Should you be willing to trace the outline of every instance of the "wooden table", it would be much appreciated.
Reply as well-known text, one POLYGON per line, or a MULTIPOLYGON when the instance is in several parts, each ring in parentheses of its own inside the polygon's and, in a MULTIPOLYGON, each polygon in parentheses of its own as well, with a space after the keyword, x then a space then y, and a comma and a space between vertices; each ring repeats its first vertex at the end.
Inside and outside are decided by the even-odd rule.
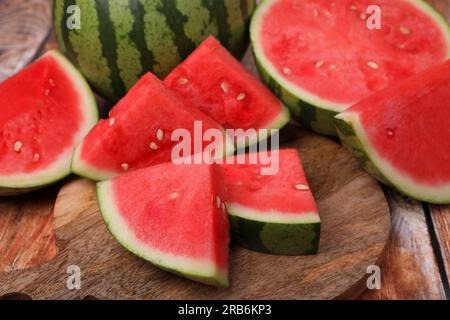
MULTIPOLYGON (((380 290, 368 290, 360 296, 360 299, 450 299, 450 207, 434 206, 409 199, 386 187, 385 191, 391 209, 392 229, 391 239, 380 265, 382 274, 382 285, 380 290)), ((47 49, 55 46, 52 32, 50 7, 47 0, 29 0, 25 1, 5 0, 0 0, 0 81, 13 74, 47 49)), ((51 216, 58 186, 50 188, 42 200, 42 211, 44 216, 51 216)), ((434 0, 430 2, 450 19, 450 0, 434 0)), ((14 262, 12 255, 5 254, 0 256, 0 272, 7 269, 14 262)), ((38 243, 42 245, 53 245, 48 240, 37 235, 32 235, 31 243, 38 243)), ((0 247, 3 241, 14 241, 14 234, 0 234, 0 247)), ((52 225, 44 218, 41 222, 43 230, 52 225)), ((33 256, 26 261, 20 261, 24 265, 33 263, 33 256)), ((16 212, 16 218, 21 219, 21 212, 16 212)))

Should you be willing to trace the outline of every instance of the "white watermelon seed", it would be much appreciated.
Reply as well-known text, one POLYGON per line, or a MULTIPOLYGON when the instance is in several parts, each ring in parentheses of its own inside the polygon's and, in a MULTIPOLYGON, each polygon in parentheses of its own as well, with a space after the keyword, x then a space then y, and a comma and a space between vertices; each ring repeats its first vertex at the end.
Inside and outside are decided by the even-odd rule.
POLYGON ((324 11, 325 16, 330 17, 331 15, 331 13, 327 10, 324 11))
POLYGON ((115 118, 111 118, 109 121, 109 126, 113 126, 115 123, 115 118))
POLYGON ((289 75, 293 74, 292 73, 292 70, 290 68, 286 67, 284 67, 283 70, 284 74, 289 75))
POLYGON ((406 45, 404 44, 399 44, 396 46, 400 49, 405 49, 406 47, 406 45))
POLYGON ((321 68, 324 64, 324 62, 322 61, 318 61, 315 63, 315 67, 317 68, 321 68))
POLYGON ((329 66, 330 70, 336 70, 337 66, 334 64, 332 64, 329 66))
POLYGON ((399 30, 400 30, 401 33, 405 35, 409 35, 411 32, 409 28, 402 26, 401 26, 399 30))
POLYGON ((394 131, 391 129, 387 129, 386 132, 389 137, 393 137, 394 135, 394 131))
POLYGON ((40 160, 40 156, 39 153, 35 153, 33 156, 33 161, 36 162, 40 160))
POLYGON ((129 165, 126 163, 122 163, 121 166, 124 171, 127 171, 129 169, 129 165))
POLYGON ((360 15, 360 19, 362 20, 366 20, 367 16, 365 13, 361 13, 360 15))
POLYGON ((47 88, 44 92, 45 97, 46 96, 49 96, 50 92, 49 88, 48 90, 47 88))
POLYGON ((158 140, 158 141, 162 141, 164 138, 164 133, 162 129, 158 129, 156 132, 156 136, 158 140))
POLYGON ((376 62, 372 61, 370 61, 367 63, 368 67, 370 67, 372 69, 376 70, 380 67, 379 66, 376 62))
POLYGON ((156 143, 152 142, 149 144, 150 149, 155 150, 159 149, 158 148, 158 145, 156 143))
POLYGON ((170 194, 170 199, 173 199, 171 200, 178 198, 178 193, 174 192, 175 193, 170 194))
POLYGON ((22 142, 20 141, 16 141, 14 144, 14 150, 15 152, 19 152, 22 148, 22 142))
POLYGON ((221 200, 219 196, 217 196, 216 199, 217 208, 220 208, 221 204, 221 200))
POLYGON ((185 85, 190 81, 186 78, 181 78, 178 80, 178 84, 181 85, 185 85))
POLYGON ((239 101, 243 101, 246 97, 246 94, 245 93, 241 93, 237 96, 237 100, 239 101))
POLYGON ((350 7, 351 10, 356 11, 357 9, 356 5, 352 4, 350 7))
POLYGON ((313 13, 314 17, 318 17, 319 15, 319 14, 318 10, 313 10, 313 13))
POLYGON ((222 201, 221 207, 223 212, 227 211, 226 210, 225 202, 224 204, 222 201))
POLYGON ((229 87, 227 83, 223 82, 220 84, 222 90, 224 93, 228 93, 229 91, 229 87))
POLYGON ((303 184, 296 184, 295 187, 297 190, 304 191, 309 190, 309 187, 307 185, 303 184))
POLYGON ((49 79, 49 83, 51 87, 55 87, 55 83, 53 79, 49 79))

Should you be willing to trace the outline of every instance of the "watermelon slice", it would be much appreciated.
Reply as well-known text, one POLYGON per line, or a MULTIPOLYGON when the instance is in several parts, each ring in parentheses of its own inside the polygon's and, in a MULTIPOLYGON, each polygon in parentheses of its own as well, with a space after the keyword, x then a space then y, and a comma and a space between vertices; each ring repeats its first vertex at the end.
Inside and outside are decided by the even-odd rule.
POLYGON ((221 286, 228 286, 227 272, 229 235, 227 214, 220 204, 221 188, 219 181, 220 170, 214 165, 176 165, 172 163, 165 163, 159 165, 139 170, 123 175, 112 180, 100 182, 97 186, 97 194, 101 212, 109 230, 123 246, 135 254, 163 269, 206 284, 221 286))
POLYGON ((221 165, 225 182, 226 190, 225 198, 230 219, 232 239, 247 248, 266 253, 285 255, 304 255, 317 253, 319 244, 321 222, 315 202, 304 173, 297 150, 292 149, 286 149, 279 151, 273 151, 267 155, 279 163, 279 169, 275 174, 263 175, 261 169, 267 167, 261 163, 261 152, 258 156, 259 162, 249 160, 252 154, 247 154, 244 164, 238 160, 239 155, 227 160, 227 164, 221 165))
POLYGON ((336 121, 339 134, 344 144, 352 150, 366 169, 382 182, 395 187, 404 193, 416 199, 439 204, 450 203, 450 60, 417 75, 377 93, 362 101, 336 117, 336 121))
MULTIPOLYGON (((209 129, 215 129, 220 132, 222 141, 216 141, 221 144, 220 153, 214 154, 217 159, 228 153, 232 153, 234 149, 231 139, 224 132, 222 127, 197 109, 180 100, 153 74, 149 73, 144 76, 116 106, 111 110, 109 119, 101 120, 87 136, 75 152, 72 167, 73 172, 85 177, 95 180, 106 180, 130 170, 138 169, 172 160, 172 152, 178 142, 171 138, 174 130, 181 129, 190 135, 191 143, 191 152, 180 156, 187 156, 197 152, 196 136, 202 139, 205 132, 209 129)), ((210 142, 206 141, 200 141, 200 152, 206 149, 210 142)))
POLYGON ((323 0, 266 0, 258 7, 251 24, 251 37, 255 56, 260 71, 265 81, 290 109, 302 125, 319 133, 329 135, 336 135, 333 118, 338 113, 373 93, 401 80, 420 72, 450 56, 450 30, 445 20, 424 1, 418 0, 341 0, 337 1, 323 0), (381 9, 381 29, 369 29, 376 16, 367 10, 375 5, 381 9))
MULTIPOLYGON (((278 129, 284 126, 290 119, 289 113, 279 100, 257 79, 245 69, 241 63, 237 60, 214 38, 210 36, 182 63, 174 69, 164 81, 166 85, 227 129, 241 129, 245 130, 252 129, 278 129)), ((253 134, 247 133, 248 145, 257 141, 258 137, 253 130, 253 134)))
POLYGON ((0 84, 0 102, 1 106, 0 121, 0 194, 5 195, 23 193, 52 183, 70 174, 70 165, 73 149, 82 139, 94 125, 98 119, 96 103, 90 88, 75 68, 61 55, 55 51, 51 51, 14 76, 8 79, 0 84))

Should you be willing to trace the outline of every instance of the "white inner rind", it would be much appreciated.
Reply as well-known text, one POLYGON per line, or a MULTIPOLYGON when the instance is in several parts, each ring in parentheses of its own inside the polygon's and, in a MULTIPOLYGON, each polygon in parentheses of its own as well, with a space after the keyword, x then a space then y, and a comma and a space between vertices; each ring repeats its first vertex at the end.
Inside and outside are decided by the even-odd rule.
POLYGON ((386 160, 376 151, 376 147, 372 145, 361 123, 359 115, 355 112, 347 111, 336 116, 337 119, 340 119, 348 123, 353 128, 357 138, 363 146, 366 153, 370 160, 374 165, 389 181, 391 183, 401 191, 415 198, 437 203, 446 203, 450 201, 450 183, 432 186, 418 181, 408 174, 403 172, 401 168, 395 168, 391 163, 386 160))
POLYGON ((73 149, 76 144, 80 142, 83 138, 95 124, 98 120, 98 113, 95 99, 89 86, 81 75, 69 61, 56 51, 51 51, 46 55, 50 55, 57 60, 59 64, 68 76, 77 92, 80 98, 79 108, 81 109, 81 114, 85 117, 82 121, 80 129, 74 134, 73 142, 66 150, 62 151, 60 157, 46 168, 28 173, 15 174, 15 175, 0 176, 0 188, 20 189, 37 187, 46 185, 58 180, 70 174, 70 167, 73 149))
POLYGON ((205 259, 197 259, 184 256, 175 255, 167 252, 162 252, 148 244, 139 240, 123 218, 115 203, 112 181, 102 181, 97 184, 97 196, 99 200, 100 210, 110 231, 119 242, 130 251, 142 258, 162 268, 173 270, 185 276, 194 280, 200 280, 205 277, 205 282, 212 283, 216 281, 219 284, 227 286, 228 282, 227 270, 223 270, 211 260, 205 259), (209 279, 214 281, 207 281, 209 279))
POLYGON ((282 212, 274 210, 266 211, 263 212, 252 208, 235 203, 229 202, 231 203, 227 203, 227 208, 230 215, 235 216, 249 220, 267 223, 290 224, 303 224, 320 223, 321 221, 318 212, 282 212))
MULTIPOLYGON (((264 0, 257 8, 252 19, 250 30, 250 36, 255 56, 267 73, 277 81, 282 87, 293 95, 299 98, 309 104, 320 107, 327 110, 333 111, 338 113, 343 111, 355 102, 343 103, 337 103, 330 100, 324 99, 317 95, 287 80, 283 74, 277 70, 277 69, 265 54, 260 37, 260 32, 261 26, 266 15, 270 10, 272 6, 280 0, 264 0)), ((406 0, 430 16, 438 25, 442 32, 447 44, 447 56, 450 57, 450 31, 449 26, 443 16, 441 15, 428 4, 421 0, 406 0)))

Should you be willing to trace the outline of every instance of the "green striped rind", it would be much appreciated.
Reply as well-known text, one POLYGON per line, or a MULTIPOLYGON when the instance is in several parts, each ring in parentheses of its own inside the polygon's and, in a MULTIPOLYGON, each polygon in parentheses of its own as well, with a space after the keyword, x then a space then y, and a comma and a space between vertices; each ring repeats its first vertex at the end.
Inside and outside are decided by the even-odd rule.
POLYGON ((210 35, 214 35, 231 53, 240 58, 246 50, 248 42, 248 27, 250 19, 256 5, 254 0, 109 0, 62 0, 53 2, 53 19, 57 41, 61 49, 66 55, 82 72, 99 94, 116 101, 125 94, 128 89, 132 87, 143 74, 150 70, 162 79, 204 40, 210 35), (69 16, 66 11, 70 5, 77 5, 81 12, 81 30, 68 30, 66 23, 69 16))
POLYGON ((221 287, 229 287, 227 271, 220 270, 216 265, 208 261, 197 261, 196 259, 182 256, 175 256, 157 251, 138 240, 122 218, 117 207, 114 203, 114 193, 112 189, 112 180, 97 183, 97 198, 101 214, 109 231, 118 242, 125 248, 139 257, 151 263, 161 269, 192 280, 209 285, 221 287))
MULTIPOLYGON (((70 167, 73 150, 69 148, 61 154, 59 158, 46 168, 36 172, 20 174, 12 176, 0 176, 0 196, 8 196, 21 194, 33 191, 50 185, 68 176, 71 172, 70 167)), ((55 50, 51 50, 44 55, 51 56, 58 63, 60 68, 64 71, 71 80, 74 88, 79 93, 80 102, 79 107, 82 113, 85 117, 84 121, 78 131, 74 133, 74 141, 80 142, 83 138, 95 124, 98 120, 98 114, 96 102, 93 94, 89 86, 81 75, 71 63, 61 54, 55 50)))
MULTIPOLYGON (((271 90, 289 107, 295 118, 304 127, 321 134, 335 137, 337 134, 334 123, 334 116, 348 108, 350 104, 340 104, 329 101, 308 92, 286 80, 284 76, 280 74, 265 56, 261 47, 261 41, 259 38, 259 28, 265 13, 276 0, 263 0, 256 10, 251 22, 250 31, 250 36, 256 63, 264 81, 271 90)), ((448 45, 448 55, 450 58, 450 28, 444 17, 423 0, 407 0, 429 15, 435 21, 437 26, 441 29, 448 45)))
POLYGON ((358 120, 354 117, 345 115, 349 112, 345 112, 335 117, 335 122, 338 134, 342 144, 350 150, 354 154, 361 166, 371 175, 379 181, 386 185, 396 188, 397 190, 414 199, 436 204, 450 204, 450 184, 441 188, 439 187, 429 187, 416 183, 410 178, 398 172, 377 155, 376 150, 372 150, 367 141, 367 137, 363 137, 362 128, 358 129, 358 120))
POLYGON ((234 210, 229 210, 229 216, 231 232, 230 237, 233 242, 250 250, 265 253, 277 255, 287 255, 291 256, 308 255, 316 254, 319 248, 321 224, 320 220, 312 221, 306 221, 302 223, 263 221, 254 220, 244 217, 234 210))

